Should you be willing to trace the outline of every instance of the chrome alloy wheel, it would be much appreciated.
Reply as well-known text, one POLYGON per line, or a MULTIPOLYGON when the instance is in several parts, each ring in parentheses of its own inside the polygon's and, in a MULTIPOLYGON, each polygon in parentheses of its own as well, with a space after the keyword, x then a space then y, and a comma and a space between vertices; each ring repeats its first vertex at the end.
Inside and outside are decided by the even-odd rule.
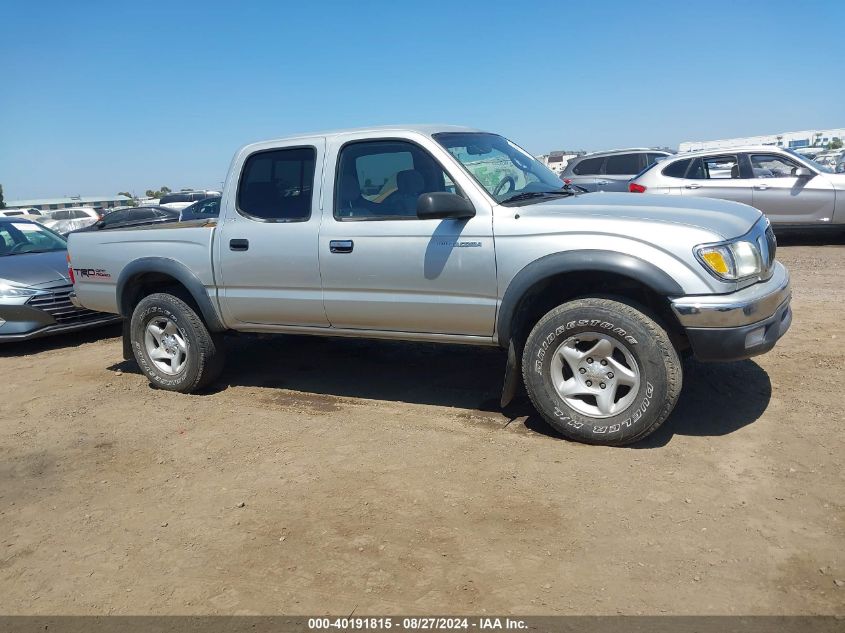
POLYGON ((581 414, 595 418, 606 418, 620 413, 628 407, 636 396, 640 383, 640 372, 635 359, 624 343, 603 333, 593 332, 584 332, 568 338, 555 350, 550 364, 551 379, 556 391, 568 406, 581 414))
POLYGON ((188 354, 187 343, 184 337, 174 322, 170 318, 159 316, 151 319, 145 328, 145 345, 146 353, 158 370, 169 375, 175 375, 182 369, 187 361, 188 354))

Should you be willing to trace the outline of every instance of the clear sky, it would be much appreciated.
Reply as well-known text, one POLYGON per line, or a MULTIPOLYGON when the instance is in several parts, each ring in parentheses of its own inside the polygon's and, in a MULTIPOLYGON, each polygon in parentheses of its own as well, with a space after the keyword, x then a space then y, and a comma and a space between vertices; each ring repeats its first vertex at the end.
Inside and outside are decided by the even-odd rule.
POLYGON ((844 0, 626 1, 374 1, 266 0, 186 1, 2 0, 0 4, 0 180, 7 199, 142 192, 148 188, 219 187, 235 149, 248 142, 320 129, 406 122, 433 122, 469 125, 505 134, 535 154, 555 149, 597 150, 623 146, 676 145, 683 141, 845 126, 844 0))

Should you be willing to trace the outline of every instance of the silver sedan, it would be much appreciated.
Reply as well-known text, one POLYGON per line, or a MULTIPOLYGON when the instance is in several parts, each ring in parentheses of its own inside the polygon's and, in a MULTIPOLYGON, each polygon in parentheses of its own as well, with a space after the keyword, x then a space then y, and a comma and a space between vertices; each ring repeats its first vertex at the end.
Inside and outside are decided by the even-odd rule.
POLYGON ((668 194, 726 199, 751 205, 763 211, 775 227, 837 226, 845 230, 845 176, 787 149, 770 146, 749 146, 722 150, 703 151, 674 156, 656 164, 629 181, 629 191, 636 193, 668 194))

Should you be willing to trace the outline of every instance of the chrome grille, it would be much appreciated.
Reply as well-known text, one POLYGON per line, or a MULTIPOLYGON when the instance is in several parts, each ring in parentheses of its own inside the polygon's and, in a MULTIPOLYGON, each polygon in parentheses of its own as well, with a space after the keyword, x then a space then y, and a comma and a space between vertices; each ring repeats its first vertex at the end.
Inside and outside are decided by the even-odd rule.
POLYGON ((65 324, 82 323, 95 320, 103 317, 103 313, 73 306, 69 300, 69 296, 73 289, 71 284, 50 289, 48 294, 35 295, 26 302, 28 306, 47 312, 58 324, 65 324))
POLYGON ((765 234, 765 238, 767 246, 768 256, 768 260, 766 264, 766 269, 769 270, 774 264, 777 247, 777 241, 771 225, 768 225, 765 234))
POLYGON ((776 238, 770 224, 764 218, 760 224, 765 221, 765 228, 759 225, 753 229, 751 235, 752 239, 757 245, 760 253, 762 269, 760 278, 765 279, 769 278, 773 271, 777 246, 776 238))

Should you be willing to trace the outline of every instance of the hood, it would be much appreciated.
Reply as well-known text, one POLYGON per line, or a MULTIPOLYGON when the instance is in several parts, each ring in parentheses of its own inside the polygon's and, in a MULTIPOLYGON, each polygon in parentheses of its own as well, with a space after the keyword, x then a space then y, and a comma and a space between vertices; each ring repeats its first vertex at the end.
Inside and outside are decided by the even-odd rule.
POLYGON ((845 190, 845 173, 837 173, 829 174, 825 173, 824 175, 833 185, 836 190, 840 191, 845 190))
POLYGON ((617 193, 596 192, 520 207, 520 214, 535 216, 546 214, 552 215, 569 214, 581 216, 597 216, 685 225, 716 233, 727 240, 746 234, 763 213, 748 205, 735 202, 708 198, 698 198, 653 194, 617 193))
POLYGON ((40 286, 64 279, 69 284, 67 264, 67 250, 61 250, 42 253, 27 253, 0 257, 0 278, 24 286, 40 286))

